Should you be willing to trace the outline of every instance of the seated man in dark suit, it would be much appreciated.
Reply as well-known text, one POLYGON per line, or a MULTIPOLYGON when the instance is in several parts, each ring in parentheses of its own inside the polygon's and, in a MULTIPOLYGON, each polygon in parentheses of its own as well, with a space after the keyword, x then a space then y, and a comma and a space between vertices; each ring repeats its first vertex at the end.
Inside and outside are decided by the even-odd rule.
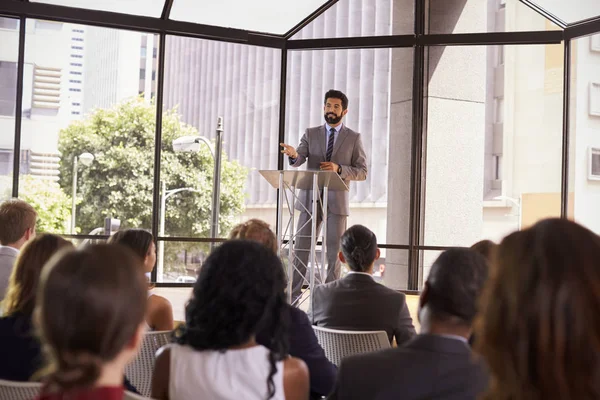
POLYGON ((351 271, 345 278, 314 288, 314 297, 313 324, 328 328, 344 330, 365 331, 373 331, 382 330, 386 331, 391 342, 394 336, 398 344, 403 343, 415 335, 415 331, 410 314, 406 304, 405 295, 376 282, 372 276, 374 262, 380 255, 375 234, 367 228, 361 225, 354 225, 344 232, 341 239, 341 250, 339 257, 342 263, 347 263, 351 271))
POLYGON ((451 249, 441 254, 432 267, 420 297, 419 314, 421 333, 400 347, 379 352, 350 357, 342 361, 334 391, 328 399, 400 399, 407 400, 420 399, 475 400, 487 388, 488 378, 482 363, 473 354, 467 342, 472 330, 472 322, 477 311, 477 301, 488 274, 487 263, 483 256, 469 249, 451 249))

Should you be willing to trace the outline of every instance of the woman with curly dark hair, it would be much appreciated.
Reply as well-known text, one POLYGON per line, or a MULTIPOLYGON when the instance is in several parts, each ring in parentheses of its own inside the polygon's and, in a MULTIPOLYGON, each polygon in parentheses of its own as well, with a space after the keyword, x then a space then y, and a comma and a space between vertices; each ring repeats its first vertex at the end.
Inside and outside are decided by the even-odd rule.
POLYGON ((184 400, 189 398, 230 400, 265 400, 269 399, 306 400, 310 391, 307 367, 301 360, 288 356, 287 329, 289 323, 284 293, 286 281, 280 261, 272 251, 255 242, 238 240, 225 243, 213 251, 204 263, 193 289, 192 297, 186 307, 186 324, 176 331, 176 344, 168 345, 160 351, 156 360, 152 388, 152 397, 159 400, 184 400), (271 332, 271 350, 256 343, 256 334, 263 329, 271 332))
POLYGON ((568 220, 550 219, 540 222, 528 229, 508 235, 498 247, 492 267, 492 276, 483 296, 482 311, 476 324, 476 348, 488 363, 491 374, 491 386, 484 400, 591 400, 600 398, 600 257, 600 238, 588 229, 568 220))

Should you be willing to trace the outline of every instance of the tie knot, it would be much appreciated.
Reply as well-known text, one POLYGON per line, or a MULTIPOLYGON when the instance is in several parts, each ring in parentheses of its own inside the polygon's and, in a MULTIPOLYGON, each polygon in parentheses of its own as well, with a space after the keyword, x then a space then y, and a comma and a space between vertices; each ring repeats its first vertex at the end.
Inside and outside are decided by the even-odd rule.
POLYGON ((330 131, 330 133, 335 134, 336 130, 335 128, 331 128, 330 131))

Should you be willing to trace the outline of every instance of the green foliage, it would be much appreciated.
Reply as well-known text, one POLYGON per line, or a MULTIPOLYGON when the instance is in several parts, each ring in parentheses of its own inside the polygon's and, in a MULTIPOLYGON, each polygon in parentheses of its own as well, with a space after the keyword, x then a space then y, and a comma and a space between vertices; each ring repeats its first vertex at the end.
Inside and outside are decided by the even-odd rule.
MULTIPOLYGON (((28 175, 21 175, 19 182, 19 198, 27 202, 34 207, 38 214, 38 218, 36 230, 40 232, 57 233, 64 233, 68 228, 70 220, 71 210, 71 198, 64 193, 57 182, 45 180, 28 175)), ((2 177, 2 181, 0 185, 2 193, 2 198, 10 198, 12 185, 11 177, 2 177)))
MULTIPOLYGON (((96 158, 90 166, 78 165, 78 196, 81 200, 77 215, 77 226, 81 228, 81 233, 87 233, 95 228, 103 226, 105 217, 120 218, 122 227, 137 227, 150 228, 152 221, 154 146, 156 118, 156 105, 145 103, 141 98, 134 98, 123 102, 110 109, 96 109, 84 120, 74 122, 59 133, 59 149, 61 153, 60 184, 64 191, 70 191, 72 183, 73 156, 86 152, 94 154, 96 158)), ((193 188, 198 192, 184 191, 168 198, 166 209, 166 234, 173 236, 209 236, 210 222, 212 191, 213 159, 208 147, 202 145, 198 153, 174 153, 171 142, 181 136, 198 135, 197 129, 182 122, 177 110, 166 110, 163 114, 161 156, 161 179, 165 181, 167 190, 185 187, 193 188)), ((243 212, 244 204, 244 186, 248 171, 236 161, 230 161, 223 153, 221 187, 220 220, 220 232, 228 232, 233 222, 233 217, 243 212)))

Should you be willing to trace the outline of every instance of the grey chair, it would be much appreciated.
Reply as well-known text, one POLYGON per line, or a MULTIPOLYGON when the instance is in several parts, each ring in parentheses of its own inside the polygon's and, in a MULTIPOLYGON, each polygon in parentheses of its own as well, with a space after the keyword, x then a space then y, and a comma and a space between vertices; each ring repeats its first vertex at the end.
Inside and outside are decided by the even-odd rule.
POLYGON ((149 397, 151 393, 151 383, 155 360, 157 350, 170 342, 172 331, 158 331, 156 332, 149 332, 145 333, 139 352, 135 359, 125 367, 125 374, 129 381, 138 391, 143 396, 149 397))
POLYGON ((25 382, 16 382, 4 380, 0 380, 0 400, 31 400, 39 395, 42 387, 41 383, 25 382))
POLYGON ((328 359, 337 366, 339 366, 343 358, 352 355, 376 351, 391 348, 390 344, 386 331, 353 331, 339 330, 313 326, 316 335, 319 343, 323 348, 328 359))

